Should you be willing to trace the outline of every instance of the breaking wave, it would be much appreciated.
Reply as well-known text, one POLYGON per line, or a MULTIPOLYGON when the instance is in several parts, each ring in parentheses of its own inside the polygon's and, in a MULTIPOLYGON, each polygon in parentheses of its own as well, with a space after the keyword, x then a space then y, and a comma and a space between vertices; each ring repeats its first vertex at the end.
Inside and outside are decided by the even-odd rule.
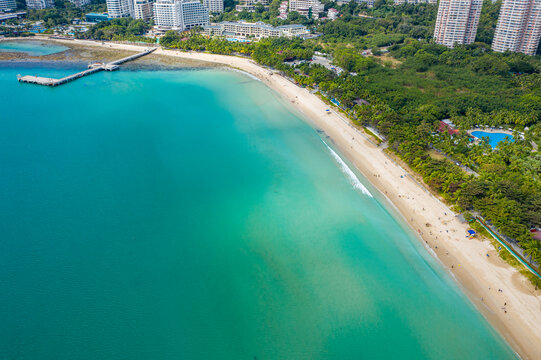
POLYGON ((368 197, 373 197, 369 191, 360 181, 355 174, 351 169, 335 151, 331 148, 322 140, 325 145, 328 149, 333 157, 337 162, 339 164, 342 171, 347 177, 354 188, 360 191, 365 195, 370 196, 368 197))

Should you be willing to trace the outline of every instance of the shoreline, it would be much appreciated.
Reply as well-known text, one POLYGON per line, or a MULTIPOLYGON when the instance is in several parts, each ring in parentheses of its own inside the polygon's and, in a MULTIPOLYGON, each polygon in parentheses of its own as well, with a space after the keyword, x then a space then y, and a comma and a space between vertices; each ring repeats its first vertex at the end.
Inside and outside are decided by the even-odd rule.
MULTIPOLYGON (((541 290, 534 291, 533 286, 520 273, 497 256, 497 252, 487 240, 466 239, 467 224, 461 224, 452 211, 421 184, 405 169, 375 144, 349 121, 333 110, 320 99, 306 89, 297 86, 278 74, 257 64, 249 58, 172 50, 159 49, 154 54, 188 60, 217 64, 244 72, 260 80, 298 110, 306 121, 329 136, 335 146, 391 204, 418 236, 421 242, 442 265, 475 306, 515 351, 524 359, 541 359, 541 290)), ((65 40, 41 38, 36 36, 23 40, 43 40, 83 46, 92 46, 124 51, 140 51, 142 46, 83 40, 65 40)), ((8 38, 15 41, 21 38, 8 38)))

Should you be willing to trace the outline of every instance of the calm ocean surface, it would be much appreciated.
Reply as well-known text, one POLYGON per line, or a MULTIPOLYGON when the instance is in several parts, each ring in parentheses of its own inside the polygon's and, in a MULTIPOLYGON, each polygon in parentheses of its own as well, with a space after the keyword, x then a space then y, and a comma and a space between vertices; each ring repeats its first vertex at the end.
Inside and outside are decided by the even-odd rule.
POLYGON ((459 289, 363 178, 356 174, 373 196, 363 192, 314 130, 268 88, 245 75, 223 70, 127 71, 97 74, 54 89, 16 82, 16 74, 66 75, 75 69, 3 64, 0 71, 0 359, 339 359, 514 359, 515 354, 474 308, 459 289))

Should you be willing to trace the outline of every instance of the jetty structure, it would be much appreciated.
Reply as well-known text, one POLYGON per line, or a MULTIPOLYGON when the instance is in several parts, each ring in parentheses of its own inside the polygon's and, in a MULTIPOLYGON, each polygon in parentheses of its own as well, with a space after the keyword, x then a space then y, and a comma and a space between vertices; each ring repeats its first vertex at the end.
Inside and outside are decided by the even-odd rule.
POLYGON ((108 63, 101 63, 97 62, 89 65, 87 70, 82 71, 59 79, 28 75, 22 76, 18 76, 18 80, 19 82, 50 86, 56 86, 64 84, 85 76, 93 74, 102 71, 114 71, 118 69, 121 64, 134 60, 149 54, 158 49, 154 47, 145 50, 142 52, 108 63))

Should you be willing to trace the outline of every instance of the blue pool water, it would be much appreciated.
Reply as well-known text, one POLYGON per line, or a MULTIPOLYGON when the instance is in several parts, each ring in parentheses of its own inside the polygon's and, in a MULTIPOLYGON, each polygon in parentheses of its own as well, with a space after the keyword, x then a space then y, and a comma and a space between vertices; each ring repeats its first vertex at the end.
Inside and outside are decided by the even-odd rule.
POLYGON ((472 135, 480 139, 484 137, 488 137, 490 146, 494 148, 501 142, 505 141, 508 138, 510 142, 514 142, 513 136, 508 134, 502 133, 492 133, 481 131, 473 131, 472 135))
POLYGON ((61 45, 42 42, 43 41, 29 40, 25 40, 21 41, 12 41, 0 42, 0 52, 22 52, 27 54, 31 56, 38 56, 49 55, 61 52, 69 49, 70 48, 61 45))

